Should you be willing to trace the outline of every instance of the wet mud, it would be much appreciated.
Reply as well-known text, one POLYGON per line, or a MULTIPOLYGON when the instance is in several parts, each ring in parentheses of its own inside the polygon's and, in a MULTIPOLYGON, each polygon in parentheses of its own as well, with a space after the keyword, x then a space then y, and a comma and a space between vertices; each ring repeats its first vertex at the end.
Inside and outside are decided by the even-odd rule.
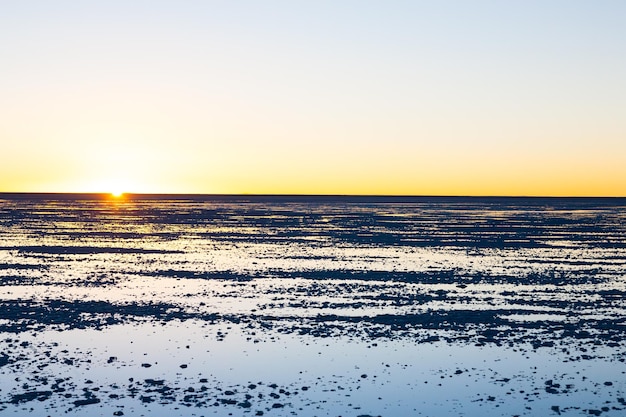
POLYGON ((56 414, 137 415, 203 415, 228 413, 252 415, 394 415, 399 412, 383 398, 359 393, 398 387, 403 412, 426 415, 464 415, 462 410, 481 410, 490 415, 623 415, 626 384, 626 201, 615 199, 399 199, 254 197, 109 200, 105 199, 5 198, 0 200, 0 375, 0 410, 56 414), (301 345, 321 350, 285 364, 295 370, 274 381, 273 369, 237 380, 206 356, 226 345, 241 359, 252 348, 271 358, 280 347, 291 353, 301 345), (167 365, 151 359, 150 348, 140 355, 110 352, 140 340, 143 333, 168 328, 163 337, 188 326, 199 331, 186 343, 162 342, 178 352, 190 352, 202 342, 207 351, 187 357, 176 352, 181 363, 167 365), (425 373, 419 381, 406 376, 422 364, 394 362, 396 349, 435 349, 439 352, 470 352, 425 373), (333 362, 345 346, 383 355, 388 359, 373 366, 363 355, 345 356, 343 372, 316 374, 314 354, 333 362), (75 335, 112 332, 129 329, 116 343, 90 348, 72 345, 75 335), (479 352, 496 352, 519 369, 508 374, 486 358, 484 367, 470 365, 479 352), (451 390, 447 399, 429 401, 425 386, 451 390), (349 372, 344 369, 370 366, 368 372, 349 372), (109 372, 122 369, 120 377, 110 377, 109 372), (542 372, 541 360, 549 364, 542 372), (237 337, 240 344, 227 344, 237 337))

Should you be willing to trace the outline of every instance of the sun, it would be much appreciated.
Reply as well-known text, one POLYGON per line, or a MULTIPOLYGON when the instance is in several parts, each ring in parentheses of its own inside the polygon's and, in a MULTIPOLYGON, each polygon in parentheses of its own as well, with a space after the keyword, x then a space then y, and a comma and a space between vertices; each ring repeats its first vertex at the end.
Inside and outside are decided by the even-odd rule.
POLYGON ((115 191, 113 191, 110 193, 112 197, 117 198, 121 198, 124 194, 124 192, 117 190, 115 191))

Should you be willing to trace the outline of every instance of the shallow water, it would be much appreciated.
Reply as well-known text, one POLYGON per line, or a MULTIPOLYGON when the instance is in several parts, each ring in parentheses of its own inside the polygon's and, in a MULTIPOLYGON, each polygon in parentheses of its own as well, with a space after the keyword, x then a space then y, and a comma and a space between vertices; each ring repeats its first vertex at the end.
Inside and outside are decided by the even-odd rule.
POLYGON ((470 416, 621 415, 625 414, 626 324, 626 199, 278 197, 226 196, 108 199, 100 196, 0 195, 0 411, 7 414, 60 415, 280 415, 317 416, 379 415, 470 416))

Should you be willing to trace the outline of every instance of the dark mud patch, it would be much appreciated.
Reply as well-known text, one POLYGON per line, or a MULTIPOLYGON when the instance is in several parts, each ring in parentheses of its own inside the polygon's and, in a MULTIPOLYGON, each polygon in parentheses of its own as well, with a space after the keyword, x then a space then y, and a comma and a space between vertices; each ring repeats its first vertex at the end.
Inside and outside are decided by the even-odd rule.
POLYGON ((0 263, 0 271, 7 270, 46 270, 50 267, 48 265, 38 264, 28 264, 8 263, 0 263))
POLYGON ((44 401, 49 399, 52 395, 52 391, 30 391, 19 394, 12 395, 9 402, 13 404, 17 404, 36 400, 40 401, 44 401))
POLYGON ((459 285, 478 284, 504 284, 527 285, 567 285, 604 282, 608 279, 588 271, 581 271, 538 273, 531 273, 519 275, 495 275, 484 273, 477 274, 458 270, 416 271, 386 271, 364 270, 343 270, 320 270, 298 271, 291 272, 287 271, 273 271, 267 274, 271 277, 288 278, 302 278, 312 280, 350 280, 411 283, 416 284, 455 284, 459 285))
POLYGON ((266 329, 272 329, 284 334, 310 335, 317 337, 348 337, 366 340, 409 338, 422 343, 429 343, 435 340, 460 341, 476 344, 492 343, 498 345, 529 344, 535 347, 551 347, 559 344, 564 340, 573 340, 579 343, 592 342, 594 346, 621 346, 626 338, 626 318, 579 317, 571 313, 554 312, 554 319, 550 319, 550 314, 540 309, 475 309, 427 310, 420 313, 361 315, 322 314, 303 316, 284 314, 210 314, 191 311, 175 304, 161 303, 135 303, 117 304, 101 301, 8 301, 0 301, 0 332, 16 333, 49 329, 101 329, 107 326, 148 320, 165 323, 172 321, 197 320, 213 323, 224 323, 243 324, 250 332, 266 329), (538 314, 548 317, 538 320, 519 320, 525 316, 531 317, 538 314))
POLYGON ((546 273, 531 272, 518 275, 511 275, 480 273, 472 273, 455 269, 448 270, 442 269, 434 271, 388 271, 343 269, 301 270, 294 271, 274 269, 266 271, 252 271, 243 273, 231 270, 182 270, 166 269, 168 270, 144 271, 140 273, 144 276, 189 279, 248 281, 255 279, 269 279, 273 278, 294 279, 304 279, 314 281, 339 280, 348 281, 383 282, 394 282, 416 284, 453 284, 458 285, 481 284, 547 285, 554 285, 558 286, 582 284, 596 284, 608 281, 614 276, 608 273, 598 274, 598 270, 557 271, 553 270, 546 273))
POLYGON ((262 276, 259 274, 250 274, 227 270, 211 271, 201 271, 179 270, 169 269, 167 270, 162 270, 140 273, 144 276, 173 278, 184 279, 194 279, 217 280, 245 281, 249 281, 262 276))
POLYGON ((509 319, 509 316, 532 316, 543 312, 535 310, 497 310, 486 310, 426 311, 420 314, 360 316, 322 315, 307 318, 295 317, 258 316, 251 320, 245 319, 240 320, 255 328, 264 329, 272 329, 284 334, 308 335, 321 338, 338 337, 349 337, 373 341, 380 339, 409 339, 417 343, 431 343, 437 341, 469 343, 479 346, 490 344, 498 346, 528 346, 534 349, 567 345, 595 350, 601 347, 612 347, 623 346, 626 338, 626 318, 610 319, 581 318, 575 321, 563 322, 562 318, 522 321, 509 319))
POLYGON ((92 328, 99 329, 106 326, 125 323, 144 318, 167 322, 175 319, 180 320, 192 318, 200 318, 207 321, 214 321, 218 315, 202 314, 193 315, 185 312, 179 307, 164 303, 138 303, 116 304, 103 301, 70 301, 52 300, 44 302, 27 300, 21 301, 4 300, 0 302, 0 319, 5 319, 5 323, 0 324, 0 331, 14 333, 52 328, 61 329, 83 329, 92 328))
POLYGON ((20 253, 25 254, 67 255, 79 255, 102 254, 173 254, 182 253, 181 251, 171 250, 148 249, 129 247, 109 247, 87 246, 16 246, 14 247, 0 247, 0 250, 16 250, 20 253))

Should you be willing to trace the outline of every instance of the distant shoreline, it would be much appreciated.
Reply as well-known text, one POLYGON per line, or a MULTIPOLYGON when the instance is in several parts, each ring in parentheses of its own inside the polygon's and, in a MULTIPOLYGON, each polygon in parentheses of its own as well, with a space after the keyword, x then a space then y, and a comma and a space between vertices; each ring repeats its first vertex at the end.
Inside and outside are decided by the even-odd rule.
POLYGON ((119 198, 114 197, 109 193, 63 193, 41 192, 0 192, 0 200, 90 200, 118 200, 122 201, 159 200, 223 201, 252 202, 270 201, 275 202, 303 201, 336 202, 410 203, 431 202, 485 202, 500 203, 524 200, 535 203, 550 202, 566 202, 601 201, 607 203, 626 204, 626 196, 621 197, 613 196, 460 196, 426 195, 366 195, 314 194, 198 194, 154 193, 125 193, 119 198))

